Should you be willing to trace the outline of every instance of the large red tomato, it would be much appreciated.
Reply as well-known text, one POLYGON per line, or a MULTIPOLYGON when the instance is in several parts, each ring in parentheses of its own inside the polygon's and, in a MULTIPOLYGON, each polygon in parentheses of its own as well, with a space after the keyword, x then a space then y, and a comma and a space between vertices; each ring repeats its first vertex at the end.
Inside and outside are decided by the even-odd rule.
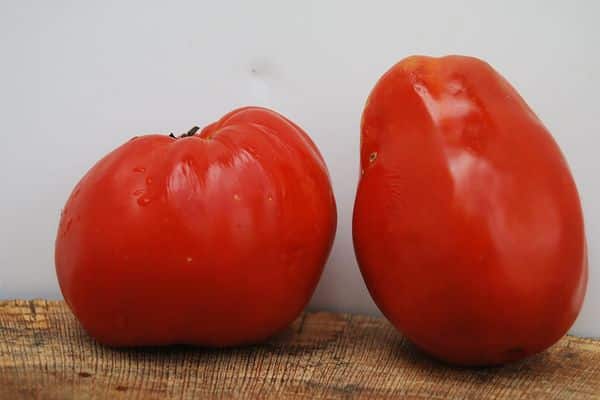
POLYGON ((332 244, 336 225, 336 207, 325 163, 315 146, 301 128, 275 112, 261 108, 249 107, 233 111, 195 135, 193 131, 178 138, 166 135, 150 135, 134 138, 100 160, 79 182, 65 205, 57 235, 55 257, 58 279, 65 299, 85 329, 100 342, 116 346, 155 345, 182 343, 215 346, 228 346, 259 341, 282 329, 297 317, 308 301, 318 281, 332 244))
POLYGON ((486 63, 475 58, 458 56, 434 58, 416 56, 408 58, 395 65, 379 80, 367 101, 361 125, 361 174, 354 211, 353 230, 355 250, 362 273, 373 298, 387 318, 415 344, 436 357, 454 363, 476 365, 501 363, 522 358, 541 351, 556 342, 573 323, 581 307, 587 281, 587 263, 582 212, 575 184, 558 146, 540 121, 511 85, 486 63))

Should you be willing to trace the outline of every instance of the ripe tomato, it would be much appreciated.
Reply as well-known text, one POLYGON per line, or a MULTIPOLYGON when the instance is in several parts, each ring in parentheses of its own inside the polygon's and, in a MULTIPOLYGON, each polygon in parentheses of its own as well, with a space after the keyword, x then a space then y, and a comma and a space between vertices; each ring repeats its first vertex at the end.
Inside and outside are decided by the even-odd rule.
POLYGON ((65 206, 58 231, 55 254, 57 276, 65 299, 85 329, 100 342, 116 346, 154 345, 181 343, 215 346, 227 346, 260 341, 285 327, 297 317, 308 301, 318 281, 332 244, 336 225, 336 207, 325 163, 315 146, 302 129, 277 113, 263 108, 248 107, 233 111, 195 135, 194 130, 180 138, 164 135, 148 135, 132 139, 103 158, 78 183, 65 206))
POLYGON ((587 263, 582 212, 575 184, 559 148, 543 125, 516 91, 489 65, 475 58, 456 56, 433 58, 416 56, 402 60, 381 77, 367 100, 361 126, 361 176, 356 197, 353 224, 354 246, 361 271, 373 298, 387 318, 416 345, 434 356, 449 362, 470 365, 496 364, 519 359, 543 350, 557 341, 573 323, 581 307, 587 280, 587 263))

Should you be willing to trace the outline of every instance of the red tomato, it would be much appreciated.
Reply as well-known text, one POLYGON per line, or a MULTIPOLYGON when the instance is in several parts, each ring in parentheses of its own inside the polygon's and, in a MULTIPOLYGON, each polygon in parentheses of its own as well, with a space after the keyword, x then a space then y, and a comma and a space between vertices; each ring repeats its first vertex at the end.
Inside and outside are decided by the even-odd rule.
POLYGON ((285 327, 299 315, 315 288, 331 247, 336 227, 336 208, 326 166, 316 147, 301 128, 275 112, 263 108, 248 107, 231 112, 196 135, 183 136, 151 135, 134 138, 100 160, 78 183, 65 206, 58 231, 55 253, 57 275, 65 299, 85 329, 101 343, 117 346, 158 345, 181 343, 214 346, 229 346, 260 341, 285 327))
POLYGON ((470 365, 496 364, 519 359, 544 350, 562 337, 574 321, 581 307, 587 280, 587 262, 582 212, 575 184, 558 146, 540 121, 511 85, 485 62, 471 57, 453 56, 438 58, 414 56, 397 63, 379 80, 366 103, 361 126, 361 175, 354 208, 353 231, 355 250, 361 271, 373 298, 387 318, 408 338, 425 351, 447 362, 470 365))

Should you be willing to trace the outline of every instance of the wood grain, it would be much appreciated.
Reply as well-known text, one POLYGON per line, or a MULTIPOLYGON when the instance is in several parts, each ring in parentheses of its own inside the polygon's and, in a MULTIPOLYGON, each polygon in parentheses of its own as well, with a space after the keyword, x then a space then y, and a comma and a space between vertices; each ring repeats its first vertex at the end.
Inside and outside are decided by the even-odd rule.
POLYGON ((0 399, 181 399, 214 398, 304 399, 325 398, 335 399, 368 398, 440 399, 451 398, 478 399, 600 399, 600 341, 567 336, 545 353, 521 362, 502 367, 473 369, 449 367, 428 358, 411 345, 382 318, 343 314, 308 313, 299 318, 288 330, 264 344, 250 347, 218 350, 181 346, 118 350, 97 345, 80 327, 63 302, 35 301, 0 301, 0 399))

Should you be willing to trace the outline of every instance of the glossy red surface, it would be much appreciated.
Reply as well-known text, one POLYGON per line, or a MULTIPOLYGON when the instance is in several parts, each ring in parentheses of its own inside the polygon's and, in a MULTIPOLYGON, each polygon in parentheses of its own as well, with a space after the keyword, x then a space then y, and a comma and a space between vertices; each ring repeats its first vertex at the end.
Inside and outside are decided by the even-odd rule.
POLYGON ((456 56, 437 58, 414 56, 397 63, 378 81, 366 104, 361 127, 361 175, 356 198, 353 225, 355 250, 361 270, 373 299, 392 323, 417 345, 435 357, 454 363, 474 365, 493 364, 519 359, 543 350, 557 341, 573 323, 582 305, 587 279, 587 260, 581 207, 575 184, 559 148, 547 130, 512 86, 487 64, 475 58, 456 56))
POLYGON ((65 205, 58 230, 55 257, 58 279, 65 299, 85 329, 101 343, 118 346, 155 345, 182 343, 215 346, 225 346, 260 341, 288 325, 306 305, 318 281, 332 244, 336 225, 336 207, 325 164, 316 147, 299 127, 275 112, 265 109, 250 107, 234 111, 196 135, 177 139, 164 135, 150 135, 134 138, 100 160, 79 182, 65 205))

